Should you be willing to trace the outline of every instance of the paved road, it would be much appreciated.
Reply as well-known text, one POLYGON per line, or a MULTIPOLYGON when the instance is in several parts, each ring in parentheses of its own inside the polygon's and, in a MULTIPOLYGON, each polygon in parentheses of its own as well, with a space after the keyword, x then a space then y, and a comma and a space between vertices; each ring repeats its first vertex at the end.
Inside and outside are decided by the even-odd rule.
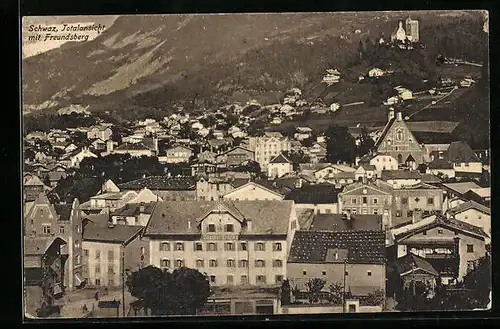
MULTIPOLYGON (((63 297, 60 303, 62 305, 60 317, 69 318, 80 318, 87 315, 83 311, 83 305, 87 306, 88 311, 92 311, 93 307, 98 310, 98 301, 95 300, 94 295, 97 290, 89 289, 83 289, 70 293, 63 297)), ((100 294, 99 300, 102 301, 116 300, 122 302, 122 294, 121 289, 117 291, 111 291, 106 295, 100 294)), ((126 305, 134 299, 127 290, 125 293, 125 301, 126 305)), ((122 316, 122 308, 120 305, 120 316, 122 316)), ((125 311, 128 312, 128 306, 125 311)))

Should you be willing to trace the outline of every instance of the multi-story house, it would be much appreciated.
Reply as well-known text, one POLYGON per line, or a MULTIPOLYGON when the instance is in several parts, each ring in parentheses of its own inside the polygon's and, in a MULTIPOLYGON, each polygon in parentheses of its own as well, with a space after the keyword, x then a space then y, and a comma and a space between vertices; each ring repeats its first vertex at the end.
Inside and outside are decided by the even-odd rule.
POLYGON ((146 188, 163 200, 177 200, 181 201, 186 200, 196 200, 196 177, 179 177, 157 176, 151 176, 120 184, 119 185, 120 191, 134 191, 138 193, 146 188))
POLYGON ((407 186, 399 188, 394 188, 392 192, 393 196, 392 221, 393 226, 397 226, 413 222, 415 218, 426 217, 435 214, 441 214, 443 211, 443 192, 441 189, 434 186, 423 183, 412 186, 407 186))
POLYGON ((238 146, 218 156, 218 158, 223 158, 227 168, 236 167, 249 160, 253 161, 255 160, 255 156, 254 152, 246 148, 238 146))
POLYGON ((289 173, 293 172, 293 163, 286 156, 281 153, 280 154, 273 158, 268 164, 268 168, 267 170, 269 179, 270 178, 279 178, 289 173))
POLYGON ((189 160, 193 154, 193 150, 187 147, 181 146, 176 146, 166 150, 166 155, 162 161, 168 163, 176 163, 189 162, 189 160))
POLYGON ((150 264, 157 267, 168 269, 185 266, 191 268, 196 268, 207 275, 212 285, 269 285, 280 284, 286 276, 286 259, 292 239, 299 226, 293 201, 205 201, 159 202, 154 210, 144 235, 150 239, 150 264))
POLYGON ((400 188, 406 186, 412 186, 422 182, 422 176, 419 171, 411 170, 386 170, 381 172, 380 179, 388 183, 394 188, 400 188))
POLYGON ((140 226, 104 224, 90 222, 85 225, 83 237, 83 247, 84 275, 90 287, 118 287, 125 284, 124 280, 128 271, 132 271, 147 265, 149 260, 149 241, 141 236, 144 227, 140 226))
POLYGON ((393 225, 392 220, 392 187, 388 184, 379 180, 372 182, 357 182, 347 186, 338 194, 339 206, 339 210, 344 213, 359 214, 367 214, 382 215, 383 224, 385 229, 393 225))
POLYGON ((385 291, 386 285, 386 269, 385 234, 383 230, 346 230, 344 231, 299 231, 295 233, 287 263, 287 277, 290 281, 292 287, 297 287, 302 293, 307 291, 306 283, 311 279, 320 278, 326 281, 324 291, 328 293, 328 287, 332 284, 340 284, 349 298, 365 296, 378 290, 385 291))
POLYGON ((295 188, 285 195, 285 199, 294 201, 297 209, 309 209, 313 210, 315 214, 339 214, 338 194, 341 191, 330 184, 317 184, 311 185, 307 184, 297 188, 295 188))
POLYGON ((447 218, 443 215, 433 215, 410 224, 392 230, 393 241, 396 247, 398 259, 410 253, 415 254, 425 259, 436 270, 444 284, 452 284, 462 280, 468 271, 474 268, 475 264, 479 258, 485 256, 486 252, 485 239, 489 237, 481 228, 453 218, 447 218))
POLYGON ((112 134, 113 134, 112 129, 106 126, 97 125, 89 128, 87 132, 87 138, 90 140, 96 139, 100 139, 104 141, 106 141, 111 138, 112 134))
MULTIPOLYGON (((24 233, 24 263, 25 275, 33 279, 32 275, 37 276, 37 282, 29 291, 40 297, 49 305, 56 298, 61 296, 66 292, 81 287, 84 283, 81 270, 82 266, 82 226, 78 202, 76 198, 72 204, 56 205, 51 204, 46 195, 42 192, 36 199, 25 208, 23 229, 24 233)), ((29 300, 34 296, 27 296, 29 300)))
POLYGON ((123 207, 116 210, 110 213, 111 220, 112 224, 117 225, 146 226, 156 203, 154 201, 149 203, 128 203, 123 207))
POLYGON ((227 193, 238 187, 243 185, 248 182, 248 179, 236 179, 231 176, 221 174, 219 175, 200 175, 197 181, 196 186, 196 200, 202 200, 211 201, 220 199, 227 193))
POLYGON ((463 141, 458 141, 451 143, 444 155, 445 160, 452 164, 456 175, 465 174, 481 174, 483 170, 482 165, 481 159, 477 156, 467 143, 463 141))
POLYGON ((427 158, 428 158, 426 149, 417 141, 412 132, 407 126, 400 111, 394 117, 394 110, 391 108, 388 115, 388 121, 381 134, 375 144, 378 153, 382 153, 390 156, 396 159, 399 165, 404 165, 412 162, 419 164, 426 162, 427 158))
POLYGON ((372 153, 364 156, 359 160, 358 164, 363 165, 367 164, 375 166, 376 170, 377 176, 380 177, 382 171, 387 170, 398 170, 398 163, 396 159, 390 155, 378 153, 372 153))
POLYGON ((270 161, 275 157, 281 153, 286 152, 291 150, 291 145, 289 139, 285 137, 279 132, 266 132, 264 136, 254 137, 249 137, 249 149, 254 151, 255 156, 255 160, 260 164, 262 172, 267 172, 267 167, 270 161))
MULTIPOLYGON (((489 235, 491 236, 491 211, 488 207, 471 200, 460 204, 452 208, 447 209, 446 214, 448 217, 452 217, 459 220, 481 228, 489 235)), ((489 239, 486 240, 489 242, 489 239)))

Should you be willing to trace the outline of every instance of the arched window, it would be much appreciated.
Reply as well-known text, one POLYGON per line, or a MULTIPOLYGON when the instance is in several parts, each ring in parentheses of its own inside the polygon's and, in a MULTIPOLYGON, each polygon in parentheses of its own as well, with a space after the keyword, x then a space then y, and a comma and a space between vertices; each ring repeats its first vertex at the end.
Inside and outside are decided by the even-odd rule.
POLYGON ((404 129, 398 129, 396 132, 396 140, 400 140, 399 141, 403 140, 404 135, 403 130, 404 129))
POLYGON ((402 154, 398 154, 397 159, 398 157, 398 163, 400 163, 400 165, 403 161, 402 160, 402 154))

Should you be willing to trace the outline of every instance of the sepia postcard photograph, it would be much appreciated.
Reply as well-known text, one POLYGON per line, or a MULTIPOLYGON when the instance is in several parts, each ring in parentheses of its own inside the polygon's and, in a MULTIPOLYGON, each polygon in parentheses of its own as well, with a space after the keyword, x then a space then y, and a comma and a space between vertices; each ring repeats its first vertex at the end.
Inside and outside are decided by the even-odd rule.
POLYGON ((61 16, 26 16, 21 18, 21 78, 23 189, 23 319, 134 318, 139 317, 275 315, 477 310, 491 310, 491 256, 490 113, 488 11, 475 10, 444 10, 436 11, 399 11, 61 16))

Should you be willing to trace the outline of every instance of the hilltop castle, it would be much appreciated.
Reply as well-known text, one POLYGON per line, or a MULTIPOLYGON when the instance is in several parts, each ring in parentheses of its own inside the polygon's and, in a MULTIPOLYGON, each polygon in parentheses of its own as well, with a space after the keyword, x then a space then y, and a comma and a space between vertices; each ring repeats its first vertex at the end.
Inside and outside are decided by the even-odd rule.
POLYGON ((408 17, 405 22, 405 27, 403 27, 403 22, 399 20, 399 24, 398 26, 391 35, 391 41, 394 42, 398 41, 403 42, 407 40, 411 42, 419 42, 419 20, 414 20, 408 17))

